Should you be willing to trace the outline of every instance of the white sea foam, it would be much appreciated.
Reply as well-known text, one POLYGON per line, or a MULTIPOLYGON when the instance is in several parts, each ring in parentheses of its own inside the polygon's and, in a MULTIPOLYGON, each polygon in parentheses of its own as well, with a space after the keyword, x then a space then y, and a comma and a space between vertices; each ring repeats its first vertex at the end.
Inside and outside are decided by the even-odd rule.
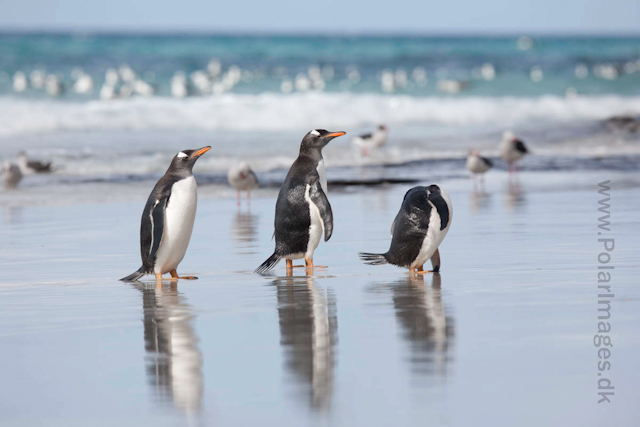
POLYGON ((314 129, 320 124, 327 128, 352 128, 370 124, 385 123, 391 126, 405 124, 480 125, 512 126, 533 121, 566 122, 603 119, 618 114, 640 114, 640 97, 605 96, 564 98, 555 96, 544 96, 535 98, 447 97, 421 97, 362 94, 303 93, 290 95, 274 94, 249 95, 243 94, 226 94, 214 97, 178 99, 156 97, 121 100, 78 102, 54 100, 27 100, 9 97, 0 97, 0 136, 13 136, 64 131, 108 130, 148 130, 163 129, 252 131, 314 129))

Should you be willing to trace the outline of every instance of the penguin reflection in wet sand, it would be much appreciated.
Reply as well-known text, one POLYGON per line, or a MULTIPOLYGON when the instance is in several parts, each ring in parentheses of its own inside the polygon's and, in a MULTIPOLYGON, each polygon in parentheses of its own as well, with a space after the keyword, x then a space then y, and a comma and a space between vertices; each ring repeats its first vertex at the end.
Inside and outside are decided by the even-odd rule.
POLYGON ((141 221, 140 238, 142 265, 137 271, 121 279, 123 281, 135 281, 146 274, 155 274, 156 280, 162 280, 162 274, 168 273, 172 276, 170 280, 185 279, 198 279, 192 276, 179 277, 176 270, 185 255, 192 233, 195 218, 197 203, 197 184, 192 173, 193 166, 199 157, 212 148, 207 146, 197 150, 185 150, 178 153, 173 159, 165 175, 157 182, 148 199, 143 212, 141 221))
POLYGON ((440 257, 438 248, 449 230, 452 218, 452 205, 448 194, 437 185, 431 185, 427 187, 419 186, 411 189, 406 193, 400 210, 391 226, 392 241, 389 249, 385 254, 360 253, 360 257, 365 263, 373 265, 390 264, 407 268, 411 271, 421 274, 430 272, 424 270, 423 264, 430 259, 435 273, 440 270, 440 257))
POLYGON ((306 134, 301 143, 299 155, 289 171, 282 186, 277 199, 274 225, 276 229, 274 233, 276 244, 274 253, 261 265, 254 271, 258 273, 264 273, 274 268, 281 259, 285 257, 287 264, 287 274, 292 273, 292 260, 304 258, 308 269, 313 270, 313 254, 319 243, 323 232, 325 242, 330 239, 333 229, 333 221, 332 210, 327 197, 327 183, 322 150, 332 139, 344 135, 346 132, 331 132, 321 129, 316 129, 306 134))

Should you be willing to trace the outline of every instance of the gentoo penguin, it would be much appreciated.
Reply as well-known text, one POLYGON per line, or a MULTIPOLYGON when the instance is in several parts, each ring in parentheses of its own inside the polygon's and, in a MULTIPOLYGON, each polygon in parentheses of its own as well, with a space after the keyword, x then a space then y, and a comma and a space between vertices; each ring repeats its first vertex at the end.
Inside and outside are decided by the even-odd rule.
POLYGON ((240 194, 242 190, 247 192, 247 203, 250 203, 250 198, 251 190, 258 187, 259 183, 257 177, 250 167, 246 162, 241 162, 230 169, 227 176, 229 184, 237 190, 237 203, 239 207, 241 203, 241 198, 240 194))
POLYGON ((6 160, 2 173, 2 178, 3 184, 6 189, 15 189, 18 185, 22 178, 22 174, 19 167, 12 163, 6 160))
POLYGON ((373 265, 390 264, 406 268, 417 273, 426 273, 423 268, 423 264, 430 259, 435 273, 440 270, 440 257, 438 248, 450 228, 452 217, 452 205, 448 194, 435 184, 427 187, 418 186, 411 189, 406 193, 400 210, 391 226, 392 241, 389 249, 385 254, 360 253, 360 257, 365 263, 373 265))
POLYGON ((500 146, 500 155, 507 163, 509 172, 518 171, 518 162, 523 156, 529 152, 523 141, 518 139, 512 132, 508 131, 504 133, 500 146))
POLYGON ((466 165, 467 169, 471 172, 474 182, 474 186, 475 188, 476 177, 479 176, 482 183, 484 182, 484 175, 487 171, 493 167, 493 163, 490 159, 481 156, 477 150, 471 150, 467 159, 466 165))
POLYGON ((197 159, 212 147, 207 146, 197 150, 185 150, 178 153, 173 159, 165 175, 157 182, 148 199, 142 214, 140 234, 140 241, 142 265, 137 271, 121 279, 123 281, 134 281, 146 274, 155 274, 157 280, 162 280, 162 274, 171 273, 171 280, 183 279, 197 279, 193 277, 179 277, 176 270, 185 255, 191 237, 197 206, 197 186, 192 170, 197 159))
POLYGON ((388 131, 387 127, 384 125, 379 125, 376 131, 372 133, 363 134, 358 136, 353 139, 353 144, 360 147, 362 156, 368 156, 373 150, 380 148, 386 144, 388 131))
POLYGON ((48 163, 33 160, 29 160, 25 152, 22 151, 18 153, 18 165, 23 175, 29 175, 39 173, 48 173, 52 172, 52 162, 46 162, 48 163))
POLYGON ((287 273, 291 274, 292 260, 304 258, 308 269, 313 269, 313 254, 319 243, 324 231, 324 241, 330 240, 333 229, 333 219, 332 210, 327 197, 327 183, 322 150, 332 139, 344 135, 346 132, 329 132, 323 129, 316 129, 306 134, 301 143, 299 156, 294 162, 285 179, 278 196, 274 221, 276 246, 274 252, 255 272, 262 273, 269 271, 284 257, 287 261, 287 273))

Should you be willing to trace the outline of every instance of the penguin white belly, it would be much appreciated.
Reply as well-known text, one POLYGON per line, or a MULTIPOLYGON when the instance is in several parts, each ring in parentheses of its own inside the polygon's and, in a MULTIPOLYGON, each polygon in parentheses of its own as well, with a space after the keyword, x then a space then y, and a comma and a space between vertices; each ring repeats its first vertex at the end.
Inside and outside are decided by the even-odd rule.
POLYGON ((305 195, 305 199, 309 205, 310 223, 308 244, 305 254, 306 257, 312 259, 314 251, 318 246, 324 231, 324 224, 318 208, 313 201, 309 198, 310 186, 307 184, 305 195))
POLYGON ((440 230, 441 222, 436 209, 432 208, 430 216, 428 229, 418 255, 411 265, 411 269, 422 265, 431 258, 431 257, 435 252, 444 236, 440 236, 441 232, 440 230))
POLYGON ((178 181, 173 185, 168 205, 165 211, 165 216, 163 237, 158 250, 154 270, 154 272, 163 274, 169 272, 177 267, 184 257, 190 241, 194 223, 197 205, 197 186, 194 176, 178 181))

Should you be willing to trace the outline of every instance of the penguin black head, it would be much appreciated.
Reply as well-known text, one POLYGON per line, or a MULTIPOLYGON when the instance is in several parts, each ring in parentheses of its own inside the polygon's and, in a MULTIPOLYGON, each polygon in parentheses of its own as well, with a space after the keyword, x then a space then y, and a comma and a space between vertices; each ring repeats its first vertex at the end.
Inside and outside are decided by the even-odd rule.
POLYGON ((210 150, 210 145, 196 150, 183 150, 175 155, 167 172, 175 175, 187 177, 191 175, 194 164, 200 156, 210 150))
POLYGON ((441 191, 439 186, 434 184, 432 184, 426 188, 428 196, 429 195, 436 195, 440 194, 441 191))
POLYGON ((311 131, 306 134, 302 141, 301 146, 301 152, 321 150, 325 146, 333 139, 346 134, 346 132, 330 132, 326 130, 322 129, 317 129, 311 131))
POLYGON ((434 184, 426 187, 424 186, 420 186, 414 187, 408 191, 405 195, 404 202, 410 206, 420 209, 430 209, 428 201, 432 202, 437 199, 441 197, 441 192, 440 187, 434 184))

